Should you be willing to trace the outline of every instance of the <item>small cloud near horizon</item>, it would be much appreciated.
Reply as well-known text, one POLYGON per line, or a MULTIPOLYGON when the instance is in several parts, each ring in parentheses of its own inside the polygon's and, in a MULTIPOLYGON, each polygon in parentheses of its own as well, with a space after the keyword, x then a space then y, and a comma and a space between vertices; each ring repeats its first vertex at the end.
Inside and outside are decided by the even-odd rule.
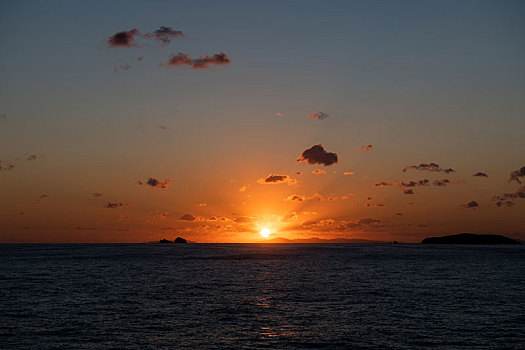
POLYGON ((374 149, 373 145, 369 144, 370 145, 361 146, 360 149, 361 152, 365 152, 372 151, 374 149))

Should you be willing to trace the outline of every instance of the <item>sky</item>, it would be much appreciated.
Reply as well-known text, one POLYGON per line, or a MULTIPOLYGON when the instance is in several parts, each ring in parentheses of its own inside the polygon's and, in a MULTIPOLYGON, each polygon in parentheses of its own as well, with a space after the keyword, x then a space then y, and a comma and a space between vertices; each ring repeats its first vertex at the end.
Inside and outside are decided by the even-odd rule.
POLYGON ((465 232, 501 234, 525 240, 525 2, 519 1, 132 1, 1 1, 0 7, 0 242, 145 242, 180 236, 195 242, 257 242, 278 237, 294 239, 315 237, 420 242, 424 237, 465 232), (264 238, 259 232, 266 227, 271 233, 264 238))

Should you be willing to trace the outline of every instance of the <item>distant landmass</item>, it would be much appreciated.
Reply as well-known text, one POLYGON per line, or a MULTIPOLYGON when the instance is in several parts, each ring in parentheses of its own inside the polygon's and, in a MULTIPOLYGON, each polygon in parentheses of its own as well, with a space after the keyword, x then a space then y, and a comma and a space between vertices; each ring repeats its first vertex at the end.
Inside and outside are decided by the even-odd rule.
POLYGON ((289 243, 293 244, 302 243, 387 243, 389 242, 361 239, 349 239, 341 238, 327 239, 323 239, 316 237, 309 238, 305 239, 288 239, 281 237, 277 237, 272 239, 258 242, 261 243, 289 243))
POLYGON ((184 244, 188 243, 186 239, 179 237, 178 237, 173 241, 165 239, 161 239, 158 243, 163 244, 168 244, 172 243, 179 244, 184 244))
POLYGON ((420 243, 425 244, 522 244, 518 241, 501 235, 487 234, 482 234, 462 233, 460 234, 443 236, 439 237, 432 237, 426 238, 420 243))

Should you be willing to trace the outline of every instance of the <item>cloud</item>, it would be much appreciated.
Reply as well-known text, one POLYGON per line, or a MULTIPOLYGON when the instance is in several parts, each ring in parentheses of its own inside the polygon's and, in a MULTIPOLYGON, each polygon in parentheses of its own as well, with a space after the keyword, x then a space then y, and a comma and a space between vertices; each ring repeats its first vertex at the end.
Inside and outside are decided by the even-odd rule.
POLYGON ((354 175, 354 172, 348 171, 347 171, 342 174, 346 176, 349 175, 354 175))
POLYGON ((301 202, 306 200, 306 198, 304 196, 296 194, 292 194, 284 199, 284 201, 294 201, 301 202))
MULTIPOLYGON (((170 186, 171 182, 169 179, 160 180, 150 177, 146 182, 146 184, 152 188, 161 189, 165 189, 170 186)), ((137 183, 140 185, 144 184, 139 180, 137 183)))
POLYGON ((138 29, 130 29, 132 30, 118 32, 106 39, 108 47, 113 48, 129 48, 133 46, 137 46, 135 39, 138 36, 140 36, 138 29))
POLYGON ((317 112, 312 114, 307 118, 312 119, 316 119, 321 120, 325 119, 329 117, 329 114, 321 112, 317 112))
POLYGON ((520 186, 515 192, 511 193, 504 193, 500 195, 493 196, 492 200, 495 201, 497 206, 500 207, 504 205, 509 207, 515 205, 514 201, 517 199, 524 199, 525 197, 525 186, 520 186))
POLYGON ((466 203, 468 204, 462 205, 462 207, 475 209, 479 207, 479 206, 478 202, 474 201, 469 201, 471 202, 466 203))
POLYGON ((378 183, 371 185, 374 187, 388 187, 399 186, 402 190, 404 194, 410 195, 415 194, 413 188, 417 187, 426 186, 430 184, 430 181, 427 179, 422 179, 416 181, 412 180, 407 182, 404 182, 396 180, 390 182, 386 182, 382 181, 378 183))
POLYGON ((45 194, 41 195, 38 197, 41 199, 45 199, 49 198, 49 195, 45 194))
POLYGON ((133 68, 134 67, 126 63, 125 65, 118 66, 114 67, 114 72, 118 72, 120 70, 125 71, 129 70, 133 68))
POLYGON ((26 159, 27 161, 38 160, 36 159, 41 158, 35 154, 30 154, 32 155, 28 155, 26 159))
POLYGON ((205 207, 209 204, 205 203, 198 203, 197 206, 201 207, 205 207))
POLYGON ((372 218, 363 218, 365 219, 361 219, 356 222, 349 222, 345 224, 346 229, 347 228, 355 228, 372 227, 376 227, 380 226, 384 224, 381 220, 372 218))
POLYGON ((321 144, 312 146, 310 149, 305 150, 297 160, 297 162, 306 162, 309 164, 322 164, 328 166, 337 163, 338 159, 337 154, 329 152, 327 152, 321 144))
MULTIPOLYGON (((315 201, 325 201, 325 199, 322 195, 318 193, 315 193, 310 196, 295 194, 290 195, 283 200, 288 202, 293 201, 299 202, 308 201, 308 202, 315 201)), ((329 200, 336 200, 336 197, 329 197, 329 200)))
POLYGON ((104 209, 105 208, 111 209, 120 208, 124 206, 124 204, 120 202, 108 202, 104 205, 104 209))
POLYGON ((247 186, 242 186, 237 190, 240 192, 246 192, 248 188, 247 186))
POLYGON ((162 124, 157 125, 158 128, 162 130, 167 130, 168 128, 168 127, 162 124))
POLYGON ((510 175, 509 182, 513 181, 517 181, 520 185, 522 183, 519 177, 525 177, 525 166, 517 170, 513 171, 510 175))
POLYGON ((451 181, 447 179, 438 179, 433 182, 433 185, 442 187, 446 186, 450 184, 462 184, 466 182, 462 180, 451 181))
POLYGON ((285 175, 269 174, 266 178, 262 179, 258 179, 258 183, 263 184, 278 184, 287 183, 290 185, 294 184, 298 181, 297 180, 290 177, 291 176, 285 175))
POLYGON ((319 175, 321 175, 326 174, 326 170, 316 169, 312 171, 312 174, 319 175))
POLYGON ((444 172, 448 174, 448 173, 455 172, 454 170, 450 168, 446 169, 441 168, 438 164, 434 163, 428 163, 430 164, 422 163, 418 165, 406 166, 403 170, 403 172, 405 172, 409 169, 424 170, 435 172, 444 172))
POLYGON ((231 60, 226 54, 221 52, 210 56, 205 55, 198 58, 192 59, 188 54, 180 53, 176 55, 172 55, 166 64, 168 66, 189 66, 193 69, 200 69, 204 70, 208 69, 210 65, 215 65, 222 66, 230 64, 231 60))
POLYGON ((254 220, 253 218, 246 216, 242 216, 235 219, 234 222, 242 224, 249 223, 253 222, 254 220))
POLYGON ((182 215, 179 219, 181 221, 195 221, 196 219, 196 217, 191 214, 186 214, 182 215))
POLYGON ((284 115, 280 112, 277 112, 275 115, 279 117, 283 116, 284 115))
POLYGON ((488 177, 488 175, 486 173, 482 172, 477 172, 472 175, 475 177, 488 177))
POLYGON ((95 198, 98 198, 104 196, 102 194, 98 193, 94 192, 96 193, 94 193, 91 195, 95 198))
POLYGON ((170 27, 165 26, 161 26, 158 30, 156 30, 152 33, 148 33, 144 35, 144 37, 153 39, 161 42, 161 45, 164 46, 168 45, 174 38, 181 38, 185 37, 185 35, 182 31, 174 30, 170 27))
POLYGON ((170 27, 165 26, 161 26, 160 28, 151 33, 141 34, 137 29, 133 29, 125 31, 121 31, 114 34, 105 40, 109 48, 127 48, 140 46, 136 43, 136 38, 142 38, 155 40, 160 42, 162 46, 166 46, 175 38, 181 38, 186 36, 182 31, 174 30, 170 27))
POLYGON ((360 149, 361 152, 367 152, 373 150, 373 145, 369 144, 370 145, 361 146, 360 149))
POLYGON ((15 165, 11 164, 9 164, 2 166, 2 164, 0 161, 0 170, 5 171, 9 171, 15 168, 15 165))

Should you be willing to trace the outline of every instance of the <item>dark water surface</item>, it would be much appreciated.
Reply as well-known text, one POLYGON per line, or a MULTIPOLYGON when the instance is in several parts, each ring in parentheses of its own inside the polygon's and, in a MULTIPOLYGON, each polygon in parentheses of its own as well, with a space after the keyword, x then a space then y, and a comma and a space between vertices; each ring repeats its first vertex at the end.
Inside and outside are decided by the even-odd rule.
POLYGON ((0 245, 0 347, 7 349, 253 349, 269 348, 356 349, 362 348, 437 349, 491 349, 496 348, 523 349, 525 345, 525 246, 343 245, 301 245, 199 244, 177 245, 129 244, 79 245, 0 245))

